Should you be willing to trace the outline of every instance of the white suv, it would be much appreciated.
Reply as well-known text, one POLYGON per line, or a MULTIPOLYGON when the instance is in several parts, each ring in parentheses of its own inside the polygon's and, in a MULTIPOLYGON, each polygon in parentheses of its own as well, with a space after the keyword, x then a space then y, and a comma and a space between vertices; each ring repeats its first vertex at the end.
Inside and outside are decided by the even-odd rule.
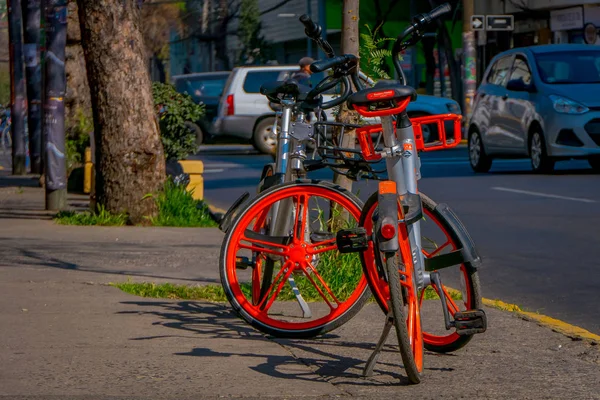
MULTIPOLYGON (((280 81, 289 78, 293 72, 299 70, 299 66, 244 66, 233 69, 225 86, 220 101, 212 133, 217 136, 234 136, 249 139, 256 149, 262 153, 273 154, 276 146, 276 138, 272 131, 275 115, 274 111, 270 108, 267 98, 260 94, 260 88, 264 82, 280 81)), ((438 114, 451 113, 461 114, 461 110, 457 102, 451 99, 424 95, 418 95, 417 100, 410 103, 407 109, 409 117, 438 114)), ((312 74, 310 79, 313 87, 325 78, 325 73, 312 74)), ((330 101, 336 93, 336 89, 334 88, 324 94, 324 101, 330 101)), ((332 119, 331 109, 326 114, 332 119)), ((425 131, 423 136, 428 136, 425 131)))
POLYGON ((269 106, 267 98, 259 92, 262 83, 274 81, 283 80, 290 76, 293 72, 299 70, 299 66, 270 66, 248 67, 244 66, 233 69, 224 89, 219 105, 214 127, 214 135, 220 135, 235 136, 250 139, 255 148, 263 153, 271 153, 275 144, 272 129, 274 121, 274 112, 269 106))

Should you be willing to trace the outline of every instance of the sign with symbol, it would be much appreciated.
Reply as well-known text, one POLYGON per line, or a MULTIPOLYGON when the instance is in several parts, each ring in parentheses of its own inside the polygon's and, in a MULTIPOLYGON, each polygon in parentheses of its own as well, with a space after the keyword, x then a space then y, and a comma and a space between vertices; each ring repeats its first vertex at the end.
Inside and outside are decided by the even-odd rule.
POLYGON ((514 28, 514 15, 486 15, 486 30, 491 31, 512 31, 514 28))
POLYGON ((482 15, 473 15, 471 18, 471 26, 472 30, 484 30, 484 23, 485 17, 482 15))

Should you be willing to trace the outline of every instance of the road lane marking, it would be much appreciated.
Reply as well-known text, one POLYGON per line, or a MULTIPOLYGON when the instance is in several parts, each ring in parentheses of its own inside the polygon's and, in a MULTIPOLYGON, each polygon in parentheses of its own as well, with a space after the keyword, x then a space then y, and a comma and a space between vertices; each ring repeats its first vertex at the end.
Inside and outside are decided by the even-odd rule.
POLYGON ((522 194, 534 196, 550 198, 566 200, 582 202, 587 203, 596 203, 596 201, 594 200, 584 198, 570 197, 544 193, 529 191, 515 189, 500 187, 492 187, 491 189, 493 190, 509 192, 522 194))
POLYGON ((206 169, 205 168, 204 173, 218 173, 226 171, 224 170, 226 169, 221 169, 217 168, 215 169, 206 169))

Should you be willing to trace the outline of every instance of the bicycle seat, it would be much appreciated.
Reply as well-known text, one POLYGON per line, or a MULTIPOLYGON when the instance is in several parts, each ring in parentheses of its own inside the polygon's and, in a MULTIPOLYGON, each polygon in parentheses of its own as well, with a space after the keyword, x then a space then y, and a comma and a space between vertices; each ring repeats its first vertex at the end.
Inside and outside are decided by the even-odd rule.
POLYGON ((295 79, 288 79, 284 81, 276 81, 264 83, 260 89, 260 93, 266 96, 272 103, 279 103, 283 97, 288 97, 297 98, 302 94, 306 95, 312 89, 305 85, 299 84, 295 79))
POLYGON ((409 102, 416 100, 417 96, 415 89, 409 86, 402 85, 398 80, 383 80, 376 83, 373 87, 364 89, 356 92, 351 95, 348 100, 348 105, 351 106, 362 115, 367 117, 376 116, 384 116, 397 114, 404 111, 409 102))

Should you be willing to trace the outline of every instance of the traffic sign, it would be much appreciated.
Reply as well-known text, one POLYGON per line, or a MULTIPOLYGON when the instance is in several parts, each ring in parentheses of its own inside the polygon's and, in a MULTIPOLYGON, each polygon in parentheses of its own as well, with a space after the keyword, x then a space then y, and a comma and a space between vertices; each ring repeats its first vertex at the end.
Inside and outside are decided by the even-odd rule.
POLYGON ((514 15, 486 15, 486 30, 491 31, 512 31, 514 28, 514 15))
POLYGON ((484 22, 485 18, 483 15, 472 15, 471 18, 471 26, 472 30, 484 30, 485 28, 484 22))

